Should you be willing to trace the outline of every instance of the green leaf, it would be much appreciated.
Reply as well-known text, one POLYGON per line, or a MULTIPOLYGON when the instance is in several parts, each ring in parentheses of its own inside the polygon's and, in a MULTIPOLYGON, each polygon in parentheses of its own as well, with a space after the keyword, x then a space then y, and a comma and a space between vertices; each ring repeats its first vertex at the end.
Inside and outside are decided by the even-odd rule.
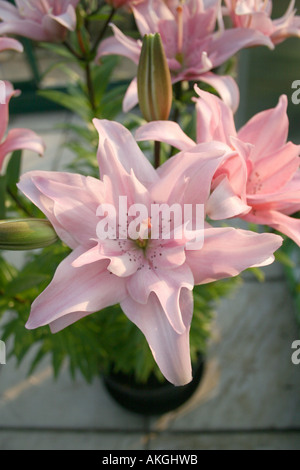
POLYGON ((286 253, 282 250, 278 250, 275 254, 276 261, 280 262, 283 266, 291 268, 295 268, 296 264, 295 263, 291 258, 288 253, 286 253))
POLYGON ((33 273, 29 276, 21 273, 19 276, 14 279, 14 282, 9 285, 5 292, 6 296, 10 296, 12 297, 23 293, 34 288, 34 289, 38 288, 42 283, 52 280, 49 275, 38 273, 37 274, 33 273))
POLYGON ((256 279, 260 282, 264 282, 265 280, 265 275, 263 271, 259 268, 255 267, 247 269, 256 277, 256 279))
POLYGON ((65 46, 57 44, 51 43, 40 43, 39 45, 43 48, 48 50, 52 52, 57 55, 61 56, 65 58, 71 59, 76 61, 76 59, 73 55, 65 46))
POLYGON ((0 219, 4 219, 6 214, 5 202, 6 200, 6 176, 4 175, 0 175, 0 219))
POLYGON ((8 163, 6 173, 6 185, 9 191, 14 194, 17 194, 18 190, 16 186, 20 178, 21 169, 22 157, 22 150, 18 150, 14 152, 13 152, 8 163))
POLYGON ((0 258, 0 288, 3 288, 8 284, 14 280, 14 279, 17 275, 17 270, 1 257, 0 258))
POLYGON ((89 105, 88 100, 83 97, 77 93, 76 95, 73 95, 59 91, 53 90, 43 90, 38 92, 39 95, 51 101, 55 102, 79 115, 80 117, 86 121, 91 121, 93 117, 89 105))

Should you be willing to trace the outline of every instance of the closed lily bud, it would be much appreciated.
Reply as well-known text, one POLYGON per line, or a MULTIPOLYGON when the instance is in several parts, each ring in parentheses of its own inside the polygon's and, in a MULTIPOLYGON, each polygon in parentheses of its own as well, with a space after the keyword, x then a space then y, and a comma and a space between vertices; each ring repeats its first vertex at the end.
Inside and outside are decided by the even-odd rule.
POLYGON ((58 238, 52 226, 49 221, 41 219, 18 219, 14 220, 10 220, 0 221, 0 250, 19 251, 32 250, 48 246, 56 242, 58 238))
POLYGON ((138 95, 140 108, 144 118, 148 121, 164 120, 168 120, 171 111, 173 94, 170 70, 167 61, 160 34, 157 33, 144 36, 142 49, 138 69, 138 95))

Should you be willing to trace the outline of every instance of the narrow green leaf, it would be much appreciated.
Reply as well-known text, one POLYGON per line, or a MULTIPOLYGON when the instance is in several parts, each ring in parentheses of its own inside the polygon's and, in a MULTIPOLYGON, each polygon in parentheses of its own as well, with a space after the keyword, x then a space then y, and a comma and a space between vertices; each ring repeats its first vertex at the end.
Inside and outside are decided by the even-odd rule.
POLYGON ((6 176, 4 175, 0 175, 0 219, 4 219, 6 214, 5 206, 6 196, 6 176))
POLYGON ((22 159, 22 150, 18 150, 14 152, 13 152, 8 163, 6 173, 6 185, 10 192, 14 194, 16 194, 18 190, 17 189, 16 185, 18 182, 20 178, 21 167, 22 159))

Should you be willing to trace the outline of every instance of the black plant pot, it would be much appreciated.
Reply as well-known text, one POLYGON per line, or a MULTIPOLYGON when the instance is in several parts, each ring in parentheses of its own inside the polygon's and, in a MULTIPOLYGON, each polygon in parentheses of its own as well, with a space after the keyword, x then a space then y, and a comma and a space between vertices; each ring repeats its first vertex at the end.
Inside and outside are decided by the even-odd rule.
POLYGON ((132 377, 120 373, 107 375, 103 377, 104 383, 106 388, 110 394, 120 405, 129 410, 140 414, 149 415, 160 415, 173 410, 184 404, 194 393, 202 379, 204 370, 204 358, 201 356, 193 368, 193 381, 184 386, 176 387, 168 382, 160 382, 152 375, 146 384, 137 384, 132 377))

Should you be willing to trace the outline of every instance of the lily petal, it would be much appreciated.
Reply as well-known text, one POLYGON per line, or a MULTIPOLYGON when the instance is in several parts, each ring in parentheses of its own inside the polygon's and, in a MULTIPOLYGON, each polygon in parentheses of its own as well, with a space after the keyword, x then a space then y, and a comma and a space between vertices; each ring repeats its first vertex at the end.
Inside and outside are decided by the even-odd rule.
POLYGON ((92 264, 79 268, 74 268, 72 265, 73 260, 83 252, 82 248, 78 248, 60 264, 52 281, 45 291, 37 298, 33 304, 30 316, 26 328, 32 329, 49 324, 53 333, 57 332, 84 317, 99 310, 118 303, 126 297, 126 289, 123 280, 112 275, 106 270, 107 262, 101 262, 92 264))
POLYGON ((221 98, 227 106, 232 109, 233 113, 235 113, 239 106, 240 98, 240 94, 239 89, 237 84, 233 78, 229 76, 222 76, 215 74, 211 72, 206 72, 208 73, 202 74, 199 78, 200 80, 212 86, 219 94, 221 98))
POLYGON ((18 95, 19 91, 18 90, 14 90, 13 85, 9 82, 8 81, 4 81, 5 89, 5 103, 0 105, 0 141, 1 142, 5 134, 8 125, 9 117, 9 107, 10 99, 14 96, 18 95))
POLYGON ((58 235, 66 244, 72 248, 76 248, 78 245, 82 244, 88 248, 93 244, 96 237, 96 226, 98 221, 96 216, 98 205, 102 202, 104 188, 102 182, 92 178, 69 173, 34 171, 28 173, 21 177, 18 187, 46 216, 52 224, 58 235), (97 185, 97 192, 94 190, 97 185))
POLYGON ((99 134, 100 140, 99 139, 98 158, 101 175, 107 175, 113 178, 116 176, 112 172, 112 164, 111 160, 119 161, 127 173, 130 175, 132 170, 141 183, 147 187, 158 180, 158 177, 154 168, 141 151, 131 133, 123 126, 116 122, 111 122, 107 120, 99 120, 95 119, 93 122, 95 127, 99 134), (105 147, 105 141, 109 141, 110 147, 112 151, 108 157, 105 147))
POLYGON ((124 35, 121 30, 117 27, 111 23, 110 25, 115 36, 103 40, 99 46, 96 59, 98 63, 102 56, 111 55, 120 55, 126 57, 131 60, 136 64, 138 64, 141 51, 141 42, 132 39, 124 35))
POLYGON ((45 145, 41 137, 40 137, 34 132, 30 130, 26 129, 21 129, 13 129, 8 133, 7 137, 4 142, 0 146, 0 153, 5 155, 16 150, 24 149, 25 150, 29 150, 35 152, 40 155, 44 154, 45 145))
POLYGON ((251 213, 246 216, 245 220, 259 224, 268 225, 278 231, 292 239, 300 247, 300 219, 291 217, 289 216, 274 210, 268 211, 258 211, 255 213, 251 213))
POLYGON ((225 101, 223 101, 211 93, 205 92, 195 85, 195 90, 199 97, 194 99, 196 103, 197 119, 197 143, 208 142, 214 140, 223 142, 230 146, 231 145, 230 136, 237 136, 233 113, 231 107, 225 104, 225 101))
POLYGON ((231 228, 207 228, 204 233, 204 244, 202 249, 198 251, 194 250, 186 252, 186 258, 195 278, 195 284, 202 284, 238 275, 244 270, 253 267, 264 266, 270 264, 274 261, 273 253, 281 246, 283 241, 281 237, 273 234, 259 234, 249 231, 231 228))
POLYGON ((140 127, 136 132, 135 137, 137 141, 143 141, 150 140, 162 142, 166 143, 180 150, 187 150, 196 145, 194 141, 188 137, 177 123, 170 121, 154 121, 146 124, 140 127))
POLYGON ((121 302, 121 307, 128 317, 144 334, 153 354, 155 360, 166 379, 177 386, 185 385, 192 380, 192 374, 189 341, 189 333, 191 320, 193 309, 193 301, 191 292, 183 288, 181 295, 180 302, 182 314, 186 328, 183 334, 179 334, 172 328, 158 299, 155 294, 150 294, 148 302, 144 305, 139 303, 128 297, 127 299, 121 302))
POLYGON ((128 280, 127 284, 127 288, 131 298, 140 304, 146 304, 152 291, 154 292, 159 300, 165 314, 173 328, 179 334, 184 333, 186 326, 181 312, 180 303, 180 299, 181 289, 186 288, 192 292, 194 285, 193 277, 189 268, 186 264, 172 270, 152 269, 147 262, 145 266, 128 280))
POLYGON ((286 95, 282 95, 277 106, 274 108, 258 113, 245 124, 238 132, 238 138, 242 141, 256 145, 252 153, 251 158, 255 162, 261 158, 261 157, 276 151, 280 148, 284 146, 288 138, 289 124, 287 113, 287 105, 288 103, 286 95))
POLYGON ((224 144, 219 142, 208 142, 210 143, 196 145, 188 151, 181 152, 170 159, 159 168, 160 181, 151 187, 151 193, 154 200, 160 202, 162 198, 165 201, 174 202, 181 201, 182 204, 205 204, 210 194, 212 178, 220 165, 228 158, 232 155, 232 150, 224 144), (190 180, 182 197, 182 178, 190 180))
POLYGON ((135 77, 131 82, 125 94, 123 102, 123 113, 127 113, 137 105, 139 101, 138 96, 138 91, 137 78, 135 77))
POLYGON ((18 52, 23 52, 24 49, 22 44, 18 41, 12 38, 6 38, 2 37, 4 38, 0 38, 0 52, 6 50, 14 50, 18 52))
POLYGON ((206 208, 206 212, 209 217, 213 220, 222 220, 233 217, 245 214, 251 211, 251 206, 249 206, 238 197, 232 188, 227 177, 223 177, 221 181, 216 187, 210 196, 207 203, 206 208))

